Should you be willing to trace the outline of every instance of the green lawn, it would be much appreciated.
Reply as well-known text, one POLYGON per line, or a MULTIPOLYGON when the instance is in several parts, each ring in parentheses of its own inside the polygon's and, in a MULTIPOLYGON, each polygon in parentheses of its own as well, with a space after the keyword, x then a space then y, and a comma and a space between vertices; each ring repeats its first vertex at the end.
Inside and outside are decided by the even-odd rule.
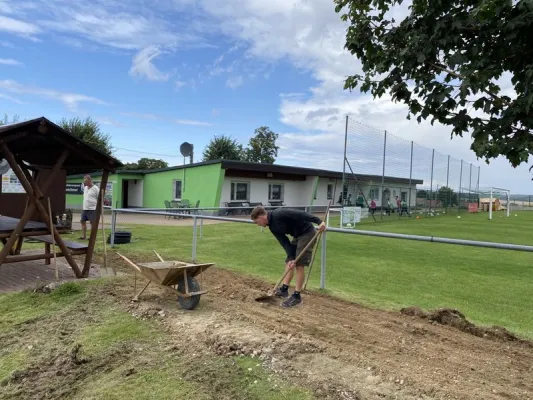
MULTIPOLYGON (((450 307, 460 309, 473 322, 483 325, 500 325, 526 337, 533 338, 533 320, 531 290, 533 279, 532 254, 522 252, 352 235, 330 232, 327 237, 327 257, 326 290, 331 294, 367 305, 389 309, 398 309, 405 306, 417 306, 427 309, 450 307)), ((265 278, 272 282, 276 281, 282 272, 284 255, 280 246, 266 228, 264 232, 254 225, 225 223, 213 225, 204 225, 202 238, 198 240, 197 255, 198 262, 215 262, 217 266, 265 278)), ((533 245, 533 237, 529 231, 533 221, 533 213, 521 212, 508 218, 494 212, 494 219, 489 221, 486 213, 474 215, 463 214, 461 220, 454 216, 423 217, 419 219, 393 217, 383 221, 365 220, 356 227, 360 229, 412 234, 533 245)), ((155 260, 154 248, 166 258, 190 260, 192 247, 192 227, 147 226, 127 224, 132 233, 134 243, 117 247, 122 253, 141 259, 155 260)), ((319 288, 320 272, 320 254, 317 255, 309 285, 311 289, 319 288)))

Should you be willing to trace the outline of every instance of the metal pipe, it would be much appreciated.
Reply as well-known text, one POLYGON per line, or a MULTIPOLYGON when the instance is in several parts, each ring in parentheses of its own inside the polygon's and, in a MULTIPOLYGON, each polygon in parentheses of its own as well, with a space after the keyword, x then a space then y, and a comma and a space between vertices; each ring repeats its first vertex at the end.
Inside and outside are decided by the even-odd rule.
POLYGON ((460 175, 459 188, 458 203, 457 208, 458 206, 458 213, 460 213, 461 196, 462 190, 462 177, 463 165, 463 161, 461 158, 460 175))
POLYGON ((342 196, 342 198, 341 207, 344 203, 344 194, 345 174, 345 170, 347 155, 347 146, 348 128, 348 124, 349 118, 347 114, 346 118, 345 127, 345 132, 344 153, 343 163, 342 184, 342 192, 341 190, 342 196))
POLYGON ((360 230, 350 229, 328 228, 328 232, 332 232, 350 234, 388 238, 410 240, 428 242, 449 244, 498 249, 533 252, 533 246, 519 245, 504 243, 490 242, 466 240, 467 239, 457 239, 429 236, 424 236, 394 233, 360 230))
POLYGON ((112 248, 114 247, 114 243, 116 228, 116 224, 117 212, 116 210, 112 210, 111 225, 110 247, 112 248))
POLYGON ((320 287, 321 289, 325 289, 326 274, 326 251, 327 247, 326 242, 326 232, 325 230, 322 234, 322 238, 321 259, 321 270, 320 287))
POLYGON ((193 218, 193 234, 192 253, 192 262, 196 262, 197 242, 197 218, 195 215, 193 218))
POLYGON ((410 166, 409 185, 409 193, 408 197, 409 205, 408 204, 409 216, 411 212, 411 201, 412 183, 412 179, 413 159, 413 146, 414 142, 412 141, 411 140, 410 159, 410 166))
POLYGON ((385 161, 386 157, 386 148, 387 136, 387 132, 385 129, 384 134, 383 155, 382 171, 381 192, 381 208, 382 212, 380 213, 381 215, 381 220, 383 220, 383 204, 384 198, 383 200, 384 186, 384 182, 386 163, 385 161))
POLYGON ((435 151, 433 148, 432 153, 431 171, 430 188, 430 194, 429 207, 429 211, 431 214, 431 208, 432 200, 433 194, 432 196, 433 183, 433 179, 434 161, 434 157, 435 151))

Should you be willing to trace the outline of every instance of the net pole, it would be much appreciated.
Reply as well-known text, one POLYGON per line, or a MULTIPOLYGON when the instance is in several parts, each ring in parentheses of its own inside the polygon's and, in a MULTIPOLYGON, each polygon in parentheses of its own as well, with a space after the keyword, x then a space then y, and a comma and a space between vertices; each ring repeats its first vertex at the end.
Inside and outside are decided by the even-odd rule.
POLYGON ((459 185, 459 189, 458 206, 457 204, 458 210, 458 214, 460 214, 461 195, 462 193, 462 177, 463 165, 463 161, 461 158, 460 175, 459 185))
POLYGON ((409 215, 411 215, 411 207, 412 207, 411 203, 412 183, 412 179, 413 159, 413 146, 414 142, 412 141, 411 140, 410 157, 410 166, 409 185, 409 193, 408 198, 409 204, 408 208, 409 212, 409 215))
POLYGON ((469 186, 469 202, 473 201, 472 200, 472 192, 471 188, 472 174, 472 163, 470 163, 470 167, 469 186))
POLYGON ((432 156, 431 169, 430 188, 429 210, 429 213, 431 213, 432 207, 431 208, 433 196, 433 177, 434 161, 434 157, 435 151, 436 150, 432 149, 432 156))
POLYGON ((384 134, 383 154, 382 167, 382 171, 381 192, 381 199, 382 197, 381 206, 381 220, 383 220, 383 216, 384 196, 384 183, 385 171, 386 163, 385 165, 386 150, 387 136, 387 132, 385 129, 384 134))
POLYGON ((479 187, 480 175, 480 166, 478 166, 478 171, 477 180, 476 191, 479 191, 479 187))
POLYGON ((449 181, 450 163, 450 155, 448 155, 447 160, 447 170, 446 187, 448 190, 449 195, 445 205, 445 211, 449 210, 448 209, 448 207, 451 203, 452 193, 453 192, 449 190, 449 181))
POLYGON ((491 186, 490 193, 489 210, 489 220, 492 220, 492 213, 493 195, 493 189, 491 186))
POLYGON ((343 169, 342 179, 341 196, 341 207, 343 207, 344 203, 344 197, 345 173, 347 158, 347 147, 348 129, 348 125, 349 117, 350 116, 346 115, 345 128, 345 135, 344 148, 343 169))

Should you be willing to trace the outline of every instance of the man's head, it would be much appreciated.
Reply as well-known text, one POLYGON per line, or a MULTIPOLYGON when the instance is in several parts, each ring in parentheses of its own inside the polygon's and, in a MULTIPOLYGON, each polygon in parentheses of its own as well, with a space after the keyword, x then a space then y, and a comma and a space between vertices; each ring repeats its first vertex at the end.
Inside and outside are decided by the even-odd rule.
POLYGON ((254 222, 255 223, 260 226, 265 227, 268 225, 268 219, 266 209, 262 206, 258 206, 253 209, 253 210, 251 214, 251 218, 254 222))
POLYGON ((92 179, 89 175, 85 175, 84 178, 84 185, 90 187, 92 186, 92 179))

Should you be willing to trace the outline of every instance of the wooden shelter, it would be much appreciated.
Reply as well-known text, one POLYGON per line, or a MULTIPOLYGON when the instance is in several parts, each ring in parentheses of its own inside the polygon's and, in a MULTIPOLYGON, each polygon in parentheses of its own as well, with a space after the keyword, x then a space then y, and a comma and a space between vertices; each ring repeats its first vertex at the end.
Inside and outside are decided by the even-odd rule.
MULTIPOLYGON (((77 278, 88 277, 100 219, 103 201, 109 173, 113 172, 123 165, 120 161, 101 152, 42 116, 36 119, 0 127, 0 157, 6 160, 23 187, 27 196, 24 211, 20 219, 0 215, 0 238, 4 244, 0 254, 0 264, 24 261, 42 259, 49 261, 54 256, 48 251, 43 254, 21 255, 20 251, 24 240, 27 236, 53 238, 53 242, 58 246, 60 251, 56 256, 65 257, 77 278), (42 193, 47 193, 53 180, 64 171, 69 174, 102 171, 102 176, 97 205, 95 222, 87 245, 65 242, 61 236, 62 227, 52 222, 53 218, 43 202, 49 199, 42 193), (85 254, 85 260, 82 270, 77 264, 72 255, 85 254), (46 179, 39 179, 41 174, 46 179)), ((42 239, 47 245, 49 250, 47 239, 42 239)))

